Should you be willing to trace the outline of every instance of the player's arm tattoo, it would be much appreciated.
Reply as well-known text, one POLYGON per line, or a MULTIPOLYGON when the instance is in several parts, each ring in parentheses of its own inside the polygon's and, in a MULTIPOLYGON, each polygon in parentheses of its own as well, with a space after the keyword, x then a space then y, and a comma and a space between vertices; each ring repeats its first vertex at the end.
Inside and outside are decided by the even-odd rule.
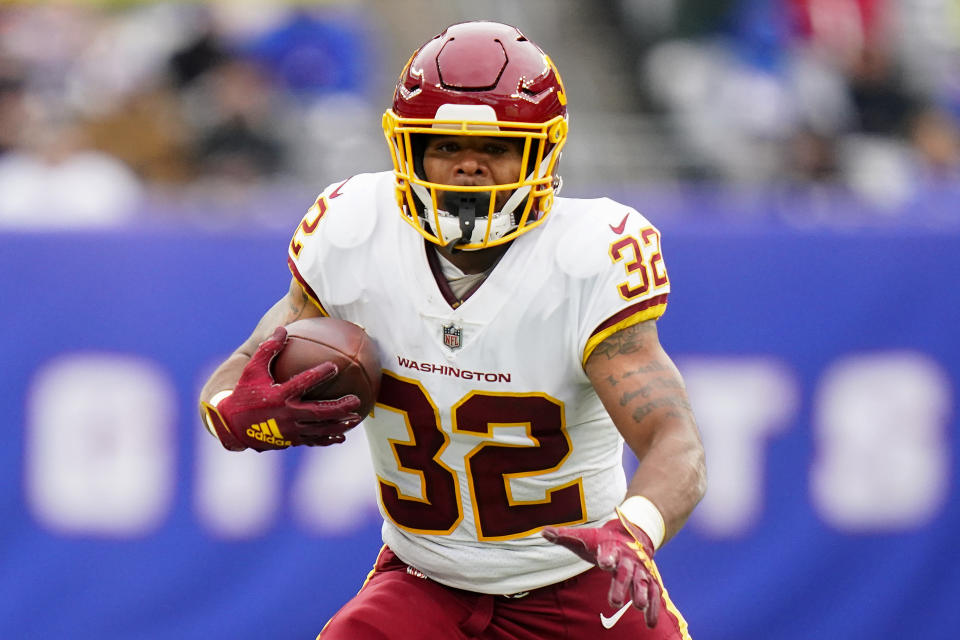
POLYGON ((670 361, 656 356, 652 345, 659 344, 656 335, 656 325, 652 322, 642 322, 614 333, 603 341, 595 350, 600 362, 606 362, 614 367, 601 380, 610 389, 618 387, 613 397, 635 423, 640 424, 653 415, 681 419, 692 419, 692 409, 687 398, 685 387, 677 371, 670 361), (624 357, 621 364, 613 362, 620 357, 624 357))
POLYGON ((274 315, 274 323, 270 330, 277 325, 285 325, 301 319, 324 315, 316 302, 310 298, 305 288, 295 279, 291 279, 290 286, 286 296, 277 303, 270 313, 274 315))
POLYGON ((680 419, 687 418, 692 418, 693 414, 692 408, 684 393, 676 395, 666 396, 653 399, 634 409, 631 415, 636 423, 641 423, 650 415, 656 411, 662 409, 662 416, 667 417, 680 419))
POLYGON ((287 297, 288 301, 287 316, 290 319, 288 323, 302 318, 308 305, 312 305, 302 287, 296 286, 291 286, 290 293, 287 297))
POLYGON ((604 340, 595 349, 593 353, 606 356, 609 360, 619 355, 634 353, 641 350, 644 336, 655 330, 655 325, 647 322, 642 322, 616 332, 604 340))
POLYGON ((676 391, 685 389, 683 385, 677 378, 670 377, 659 377, 635 389, 623 393, 620 399, 620 405, 625 406, 636 397, 640 396, 645 399, 649 399, 658 391, 676 391))

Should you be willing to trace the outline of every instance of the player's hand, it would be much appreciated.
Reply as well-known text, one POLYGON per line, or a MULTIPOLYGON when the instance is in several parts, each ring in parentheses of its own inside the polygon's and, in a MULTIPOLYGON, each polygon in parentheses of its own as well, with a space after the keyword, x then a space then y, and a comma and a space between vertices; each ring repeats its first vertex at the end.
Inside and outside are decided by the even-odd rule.
POLYGON ((652 558, 654 547, 649 537, 638 527, 621 515, 619 519, 610 521, 599 527, 545 527, 541 534, 549 541, 566 547, 583 559, 612 574, 612 581, 608 596, 610 605, 618 609, 628 602, 644 612, 647 626, 651 628, 656 626, 659 615, 661 596, 660 584, 655 574, 652 558))
POLYGON ((249 448, 261 451, 299 445, 323 446, 345 441, 344 433, 359 424, 362 418, 356 411, 361 404, 356 395, 347 395, 335 400, 313 401, 302 399, 303 394, 313 387, 332 380, 338 373, 336 365, 328 362, 302 372, 281 384, 275 382, 270 372, 270 363, 283 348, 286 338, 286 330, 280 326, 269 339, 261 343, 243 371, 232 393, 215 407, 203 402, 203 409, 225 449, 237 451, 249 448))

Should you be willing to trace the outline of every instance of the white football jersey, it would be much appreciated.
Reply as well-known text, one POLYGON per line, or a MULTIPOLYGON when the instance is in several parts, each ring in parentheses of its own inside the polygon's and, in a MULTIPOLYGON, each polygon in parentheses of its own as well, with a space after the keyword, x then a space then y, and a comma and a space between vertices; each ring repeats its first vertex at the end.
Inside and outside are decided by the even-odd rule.
POLYGON ((609 519, 625 493, 626 481, 622 466, 623 441, 584 373, 583 364, 594 347, 615 330, 663 314, 669 289, 657 231, 637 211, 608 199, 582 200, 558 198, 544 223, 516 239, 487 278, 462 304, 435 278, 436 254, 398 212, 391 172, 358 175, 325 190, 304 217, 290 244, 289 264, 294 275, 324 313, 362 325, 377 343, 384 374, 375 412, 364 423, 377 477, 384 541, 406 563, 446 586, 487 593, 515 593, 562 581, 590 567, 565 548, 549 543, 538 534, 543 526, 595 523, 609 519))

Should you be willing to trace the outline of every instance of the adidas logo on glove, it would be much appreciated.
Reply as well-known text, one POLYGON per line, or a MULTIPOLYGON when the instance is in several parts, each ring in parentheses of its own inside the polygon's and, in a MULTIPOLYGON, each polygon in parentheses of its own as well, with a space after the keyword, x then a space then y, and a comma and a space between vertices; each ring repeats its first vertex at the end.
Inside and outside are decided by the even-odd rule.
POLYGON ((246 435, 259 441, 281 447, 289 447, 292 443, 288 440, 284 440, 274 419, 271 419, 267 421, 252 425, 246 429, 246 435))

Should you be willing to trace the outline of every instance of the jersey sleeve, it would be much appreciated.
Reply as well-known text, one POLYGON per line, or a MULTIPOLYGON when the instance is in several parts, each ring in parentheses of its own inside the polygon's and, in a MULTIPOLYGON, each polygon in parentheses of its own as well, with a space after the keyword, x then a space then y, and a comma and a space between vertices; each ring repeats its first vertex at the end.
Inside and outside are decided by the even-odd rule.
POLYGON ((584 306, 581 310, 580 339, 583 365, 597 346, 615 332, 644 321, 658 318, 665 312, 670 286, 661 246, 660 233, 648 220, 634 209, 607 200, 607 205, 595 216, 602 221, 602 230, 591 234, 590 251, 606 253, 604 265, 591 280, 583 297, 584 306))
POLYGON ((339 255, 360 244, 371 232, 374 222, 375 212, 369 201, 372 176, 363 174, 330 185, 321 192, 295 229, 288 248, 288 268, 307 296, 325 316, 330 315, 325 303, 334 292, 330 286, 337 281, 336 267, 339 255))

